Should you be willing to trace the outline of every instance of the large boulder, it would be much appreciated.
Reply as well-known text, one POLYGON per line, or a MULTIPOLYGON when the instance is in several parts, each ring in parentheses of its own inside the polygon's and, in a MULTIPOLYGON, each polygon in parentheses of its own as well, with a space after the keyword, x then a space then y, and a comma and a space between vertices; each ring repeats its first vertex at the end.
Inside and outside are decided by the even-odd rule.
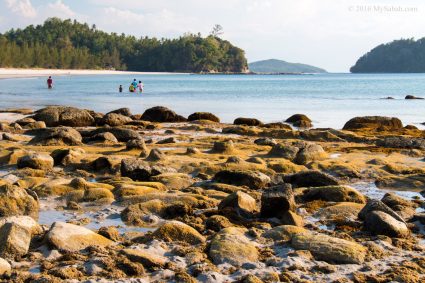
POLYGON ((107 113, 102 119, 101 123, 104 125, 106 124, 110 126, 121 126, 131 122, 132 120, 130 117, 115 113, 107 113))
POLYGON ((151 165, 147 162, 141 159, 133 158, 128 159, 123 159, 121 162, 121 173, 122 177, 128 177, 136 181, 149 181, 151 177, 164 173, 171 172, 166 168, 161 166, 151 165))
POLYGON ((257 210, 256 200, 249 195, 241 191, 238 191, 231 194, 222 200, 219 205, 218 208, 221 213, 232 218, 240 218, 238 217, 246 218, 252 216, 257 210))
POLYGON ((30 230, 26 229, 26 228, 15 223, 9 222, 1 226, 0 231, 0 257, 8 259, 13 259, 17 257, 20 257, 28 253, 32 235, 30 230))
POLYGON ((309 143, 298 152, 294 160, 295 163, 301 165, 305 165, 311 162, 315 161, 319 161, 327 158, 328 155, 320 145, 312 143, 309 143))
POLYGON ((30 153, 30 154, 23 156, 22 157, 18 159, 17 166, 19 169, 24 168, 28 168, 44 170, 50 170, 53 168, 54 164, 54 160, 51 156, 47 154, 37 153, 30 153))
POLYGON ((105 132, 103 133, 99 133, 84 139, 84 142, 90 144, 95 144, 108 146, 106 145, 114 145, 118 143, 118 139, 111 133, 109 132, 105 132))
POLYGON ((29 216, 25 216, 20 215, 16 216, 2 217, 0 219, 0 227, 8 223, 12 223, 24 228, 29 231, 32 235, 39 234, 42 232, 42 228, 38 223, 38 222, 29 216))
POLYGON ((281 218, 286 212, 295 210, 296 206, 294 194, 290 185, 288 184, 284 184, 282 185, 273 187, 268 189, 263 192, 261 199, 261 216, 268 218, 274 217, 281 218))
POLYGON ((363 203, 367 202, 365 196, 353 188, 346 186, 324 186, 320 187, 312 187, 305 190, 303 196, 303 200, 308 201, 319 200, 335 202, 346 202, 363 203))
POLYGON ((122 115, 129 117, 133 116, 132 115, 132 114, 129 108, 121 108, 114 110, 107 113, 106 115, 112 113, 114 113, 122 115))
POLYGON ((306 233, 297 234, 292 237, 291 245, 298 250, 307 250, 311 252, 315 259, 338 264, 362 264, 365 260, 367 253, 367 249, 361 245, 354 242, 321 234, 308 232, 306 233))
POLYGON ((215 235, 210 244, 209 255, 214 264, 218 265, 227 263, 237 267, 239 267, 246 263, 252 263, 257 262, 259 258, 259 254, 256 247, 244 234, 248 231, 245 229, 233 227, 229 227, 222 230, 215 235))
POLYGON ((66 166, 75 163, 76 163, 84 156, 85 152, 83 149, 79 148, 68 148, 66 149, 57 149, 52 152, 50 156, 54 159, 54 163, 57 167, 59 165, 66 166))
POLYGON ((234 144, 232 140, 228 140, 230 141, 220 141, 214 142, 213 147, 211 151, 211 153, 224 154, 232 154, 236 151, 235 150, 234 144))
POLYGON ((253 190, 257 190, 264 189, 270 182, 270 177, 260 172, 249 171, 235 170, 223 170, 216 173, 213 179, 214 182, 238 186, 246 186, 253 190))
POLYGON ((299 151, 299 148, 294 146, 282 144, 277 144, 272 147, 268 154, 271 157, 275 157, 284 158, 290 160, 294 160, 296 157, 299 151))
POLYGON ((206 241, 205 237, 200 234, 200 233, 190 226, 181 222, 177 221, 171 221, 164 224, 152 233, 152 237, 156 239, 162 240, 166 242, 173 242, 177 241, 180 242, 184 242, 192 245, 201 244, 206 241))
POLYGON ((148 109, 144 112, 141 118, 141 120, 142 120, 153 122, 185 122, 186 118, 177 114, 173 111, 165 107, 160 106, 156 106, 148 109))
POLYGON ((385 235, 391 237, 396 237, 400 238, 408 236, 410 233, 410 231, 404 222, 399 221, 385 212, 376 210, 371 212, 367 215, 365 219, 364 224, 365 229, 375 234, 381 235, 385 235))
POLYGON ((82 137, 80 133, 73 128, 65 127, 57 127, 59 128, 44 129, 36 134, 34 138, 29 142, 30 145, 47 146, 59 146, 68 145, 72 146, 77 145, 82 145, 82 137))
POLYGON ((263 123, 257 119, 253 118, 244 118, 240 117, 240 118, 235 119, 233 124, 236 125, 256 126, 260 126, 264 124, 263 123))
POLYGON ((415 202, 405 199, 393 193, 386 193, 382 199, 381 201, 393 210, 398 214, 405 219, 409 219, 411 218, 415 215, 416 209, 420 205, 415 202))
POLYGON ((31 195, 24 189, 7 184, 0 187, 0 217, 3 217, 19 215, 26 215, 30 216, 35 219, 38 219, 38 215, 39 205, 38 200, 35 196, 31 195))
POLYGON ((399 130, 403 128, 402 122, 397 118, 392 117, 372 116, 366 116, 362 117, 356 117, 351 119, 344 125, 343 130, 348 130, 352 131, 359 130, 370 130, 374 131, 379 130, 385 130, 390 131, 395 130, 399 130))
POLYGON ((397 213, 381 201, 372 199, 368 199, 366 204, 362 210, 360 211, 358 215, 359 219, 364 220, 368 217, 368 215, 374 211, 381 211, 391 216, 395 219, 401 222, 405 223, 404 219, 397 213))
POLYGON ((125 128, 109 127, 105 127, 103 128, 99 128, 88 133, 88 137, 94 136, 100 133, 110 132, 111 133, 121 142, 128 142, 129 140, 138 139, 142 139, 142 137, 137 131, 130 129, 125 128))
POLYGON ((76 252, 84 249, 91 246, 95 246, 102 247, 111 246, 114 242, 84 227, 62 222, 56 222, 52 224, 52 225, 46 236, 48 243, 53 247, 59 250, 70 252, 76 252))
POLYGON ((291 124, 296 127, 303 128, 310 128, 314 125, 312 125, 312 120, 305 115, 303 114, 294 114, 286 120, 286 122, 291 124))
POLYGON ((81 127, 92 126, 95 122, 94 118, 90 115, 89 111, 72 107, 56 106, 50 106, 36 111, 33 117, 36 120, 45 122, 48 127, 66 126, 75 127, 81 127))
POLYGON ((207 112, 196 112, 190 115, 189 114, 188 121, 205 120, 207 120, 219 123, 220 121, 220 119, 218 117, 211 113, 207 112))
POLYGON ((319 171, 305 171, 289 175, 285 175, 283 179, 285 183, 290 183, 293 188, 304 187, 311 187, 330 186, 334 186, 339 184, 337 179, 327 174, 323 173, 319 171))

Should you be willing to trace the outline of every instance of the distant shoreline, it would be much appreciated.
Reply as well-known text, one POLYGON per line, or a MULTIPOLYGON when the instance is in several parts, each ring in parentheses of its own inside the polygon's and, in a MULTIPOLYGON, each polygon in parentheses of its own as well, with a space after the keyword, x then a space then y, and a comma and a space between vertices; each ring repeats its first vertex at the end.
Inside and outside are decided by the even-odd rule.
POLYGON ((23 78, 37 77, 54 76, 84 75, 147 75, 168 75, 187 74, 185 73, 159 72, 142 72, 126 71, 104 70, 89 70, 67 69, 54 69, 18 68, 0 68, 0 79, 23 78))

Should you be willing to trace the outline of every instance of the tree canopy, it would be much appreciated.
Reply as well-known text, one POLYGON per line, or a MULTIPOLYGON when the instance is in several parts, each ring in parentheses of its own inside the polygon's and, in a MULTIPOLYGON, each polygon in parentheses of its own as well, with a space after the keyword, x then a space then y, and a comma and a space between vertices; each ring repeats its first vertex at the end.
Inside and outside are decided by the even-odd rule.
POLYGON ((350 70, 353 73, 420 73, 425 72, 425 38, 417 40, 411 39, 406 39, 396 40, 390 43, 380 45, 376 47, 369 52, 362 56, 350 70))
POLYGON ((175 39, 161 39, 144 37, 140 38, 123 34, 101 32, 96 27, 70 20, 63 20, 56 18, 50 18, 41 25, 35 26, 31 25, 23 29, 12 29, 0 35, 0 67, 15 67, 24 68, 29 67, 52 68, 89 69, 110 69, 138 71, 197 72, 244 72, 248 66, 243 50, 222 39, 215 35, 203 37, 199 34, 187 34, 175 39))

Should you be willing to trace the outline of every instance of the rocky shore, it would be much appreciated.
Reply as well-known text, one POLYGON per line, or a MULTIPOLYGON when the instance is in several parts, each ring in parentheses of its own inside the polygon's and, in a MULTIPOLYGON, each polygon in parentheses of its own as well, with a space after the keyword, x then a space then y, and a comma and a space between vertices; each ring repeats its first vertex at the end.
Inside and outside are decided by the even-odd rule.
POLYGON ((70 107, 52 106, 29 113, 27 109, 18 120, 0 122, 0 282, 315 282, 425 282, 425 132, 391 117, 356 117, 348 121, 342 130, 313 128, 312 121, 305 115, 297 114, 285 119, 285 123, 263 123, 259 120, 243 117, 236 119, 233 124, 223 124, 213 113, 197 112, 186 118, 164 107, 154 107, 141 114, 134 114, 124 107, 106 114, 70 107))

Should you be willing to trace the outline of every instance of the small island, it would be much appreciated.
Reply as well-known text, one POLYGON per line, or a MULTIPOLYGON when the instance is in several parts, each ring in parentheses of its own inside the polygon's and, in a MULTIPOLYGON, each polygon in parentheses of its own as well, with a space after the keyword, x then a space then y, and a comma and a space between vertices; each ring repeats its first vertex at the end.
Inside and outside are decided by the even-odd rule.
POLYGON ((274 59, 265 60, 259 61, 249 63, 249 67, 250 71, 255 73, 262 74, 305 74, 322 73, 326 73, 326 70, 320 68, 305 64, 297 63, 290 63, 282 60, 274 59))

